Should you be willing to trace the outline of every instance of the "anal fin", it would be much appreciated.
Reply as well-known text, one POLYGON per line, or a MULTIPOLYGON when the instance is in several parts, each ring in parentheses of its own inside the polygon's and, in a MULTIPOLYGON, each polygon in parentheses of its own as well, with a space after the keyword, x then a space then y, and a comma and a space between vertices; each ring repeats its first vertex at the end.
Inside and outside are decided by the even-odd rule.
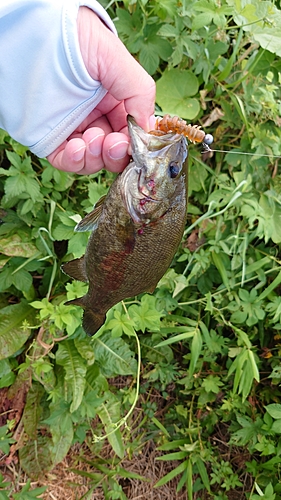
POLYGON ((68 275, 74 279, 85 282, 89 281, 88 280, 86 273, 85 267, 84 256, 78 259, 75 259, 66 263, 62 264, 61 268, 64 273, 68 275))
POLYGON ((69 306, 73 305, 77 305, 83 308, 85 307, 83 299, 83 297, 79 298, 78 298, 71 300, 70 300, 64 303, 64 305, 71 305, 69 306))

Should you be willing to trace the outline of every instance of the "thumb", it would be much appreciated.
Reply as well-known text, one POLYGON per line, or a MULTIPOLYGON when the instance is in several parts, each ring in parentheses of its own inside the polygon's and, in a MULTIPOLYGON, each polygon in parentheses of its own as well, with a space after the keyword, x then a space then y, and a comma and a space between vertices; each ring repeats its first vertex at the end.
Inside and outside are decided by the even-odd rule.
POLYGON ((124 105, 127 113, 133 115, 139 125, 146 130, 150 130, 150 118, 154 115, 155 95, 155 83, 151 76, 147 73, 128 51, 124 45, 103 23, 92 10, 82 6, 79 10, 78 21, 78 30, 81 52, 88 71, 92 78, 101 82, 104 87, 113 97, 119 101, 124 101, 124 105))

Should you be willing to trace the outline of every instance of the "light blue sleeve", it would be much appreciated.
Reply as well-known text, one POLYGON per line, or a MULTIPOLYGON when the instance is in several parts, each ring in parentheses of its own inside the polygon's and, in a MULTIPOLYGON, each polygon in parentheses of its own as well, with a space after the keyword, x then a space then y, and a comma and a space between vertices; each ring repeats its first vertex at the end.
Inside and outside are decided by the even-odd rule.
POLYGON ((80 52, 76 22, 79 6, 89 6, 106 24, 116 34, 115 28, 107 13, 96 0, 0 0, 0 126, 19 142, 27 146, 39 157, 44 157, 51 153, 67 138, 98 104, 107 92, 100 82, 92 79, 86 69, 80 52))

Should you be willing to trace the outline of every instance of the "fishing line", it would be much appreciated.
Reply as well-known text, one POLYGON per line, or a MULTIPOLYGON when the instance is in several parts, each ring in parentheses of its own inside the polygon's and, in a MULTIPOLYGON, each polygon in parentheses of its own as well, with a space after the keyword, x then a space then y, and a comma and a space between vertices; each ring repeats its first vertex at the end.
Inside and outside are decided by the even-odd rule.
POLYGON ((236 154, 253 156, 264 157, 281 158, 281 155, 277 155, 271 154, 272 155, 267 154, 263 154, 246 152, 221 150, 217 150, 209 148, 205 148, 205 144, 204 143, 204 148, 202 152, 202 154, 208 152, 217 152, 231 154, 236 154))

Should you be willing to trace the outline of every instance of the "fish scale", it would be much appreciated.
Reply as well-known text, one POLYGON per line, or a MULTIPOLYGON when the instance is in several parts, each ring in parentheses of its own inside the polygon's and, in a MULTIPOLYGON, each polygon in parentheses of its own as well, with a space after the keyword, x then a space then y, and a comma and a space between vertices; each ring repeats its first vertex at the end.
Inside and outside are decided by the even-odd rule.
POLYGON ((168 134, 158 137, 148 134, 136 124, 133 118, 128 117, 128 126, 131 139, 133 160, 122 173, 117 176, 107 195, 77 226, 77 231, 92 230, 84 257, 63 264, 62 268, 65 273, 72 277, 89 283, 88 293, 82 297, 65 303, 78 305, 84 308, 83 327, 88 335, 93 335, 104 323, 107 311, 114 305, 124 299, 146 292, 152 292, 170 264, 181 240, 186 220, 187 196, 187 147, 185 138, 177 134, 168 134))

